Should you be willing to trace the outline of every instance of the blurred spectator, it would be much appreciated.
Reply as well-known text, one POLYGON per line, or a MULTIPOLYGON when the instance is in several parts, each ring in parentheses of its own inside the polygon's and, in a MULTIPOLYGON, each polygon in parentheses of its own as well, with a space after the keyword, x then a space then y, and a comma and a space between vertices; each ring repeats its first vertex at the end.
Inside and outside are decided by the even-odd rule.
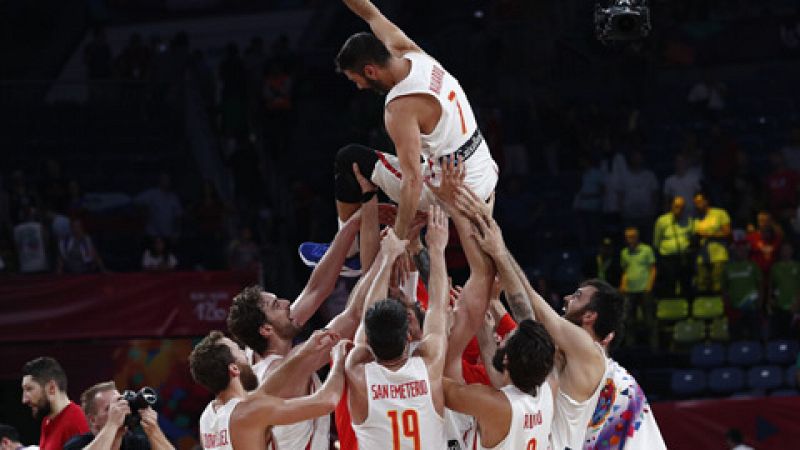
POLYGON ((49 268, 47 252, 49 237, 47 230, 42 224, 37 210, 33 207, 29 207, 26 215, 20 223, 14 227, 13 233, 16 250, 19 261, 19 269, 21 273, 32 273, 45 271, 49 268))
POLYGON ((733 155, 736 162, 736 169, 732 179, 729 184, 730 190, 725 193, 724 205, 730 208, 732 215, 733 222, 738 223, 748 223, 752 218, 758 208, 761 189, 762 184, 757 176, 754 174, 746 152, 740 149, 733 155))
POLYGON ((754 450, 753 447, 744 444, 744 440, 740 430, 734 428, 726 431, 726 441, 729 449, 734 450, 754 450))
POLYGON ((620 191, 621 214, 624 226, 633 227, 642 230, 646 230, 643 234, 642 239, 650 242, 652 225, 659 203, 659 184, 653 172, 644 167, 644 159, 641 151, 635 150, 630 153, 628 172, 621 178, 620 191))
POLYGON ((774 152, 770 154, 770 162, 772 169, 766 180, 766 189, 769 207, 772 213, 779 219, 788 219, 798 206, 798 188, 800 188, 800 177, 797 172, 787 167, 783 154, 779 152, 774 152))
POLYGON ((709 191, 714 198, 721 198, 724 190, 728 187, 733 176, 737 168, 737 160, 730 155, 736 155, 739 150, 739 147, 735 140, 719 125, 713 125, 710 130, 707 144, 707 152, 704 158, 704 165, 707 170, 705 173, 709 191))
POLYGON ((86 201, 80 187, 79 183, 75 180, 70 180, 67 186, 68 196, 66 214, 73 217, 80 216, 86 212, 86 201))
POLYGON ((9 425, 0 422, 0 450, 38 450, 38 446, 24 446, 20 441, 19 434, 15 428, 9 425))
POLYGON ((37 194, 34 190, 30 188, 22 170, 17 170, 12 173, 10 178, 9 199, 9 212, 12 223, 16 224, 26 219, 26 217, 30 208, 38 207, 39 203, 37 194))
POLYGON ((573 199, 573 208, 579 215, 579 235, 581 247, 586 247, 598 241, 601 230, 604 191, 605 187, 605 174, 597 161, 593 161, 589 155, 582 155, 577 159, 582 170, 582 179, 580 188, 573 199))
POLYGON ((257 269, 260 263, 260 247, 253 240, 252 230, 249 227, 245 226, 241 228, 238 238, 233 240, 228 247, 228 263, 230 270, 252 270, 257 269))
POLYGON ((219 79, 221 83, 221 131, 223 136, 230 137, 241 136, 247 134, 246 99, 246 92, 247 80, 244 63, 240 56, 238 46, 232 42, 227 44, 225 52, 225 57, 219 66, 219 79))
POLYGON ((57 273, 83 274, 106 270, 102 260, 95 247, 89 235, 85 233, 81 219, 72 219, 70 225, 71 231, 69 235, 58 242, 58 249, 59 253, 57 265, 57 273))
POLYGON ((604 237, 600 243, 597 254, 593 256, 585 262, 582 272, 588 278, 597 278, 607 282, 613 286, 619 286, 622 278, 622 270, 619 258, 619 252, 615 251, 612 239, 608 237, 604 237))
POLYGON ((22 369, 22 403, 31 408, 32 414, 35 419, 42 419, 39 446, 41 450, 62 450, 65 443, 72 437, 89 431, 87 420, 80 408, 69 399, 67 392, 67 377, 62 367, 55 359, 48 357, 40 357, 27 362, 22 369))
POLYGON ((695 264, 692 257, 693 253, 691 246, 694 226, 694 218, 684 213, 686 202, 683 196, 676 196, 672 201, 670 212, 660 215, 655 224, 654 231, 653 246, 658 253, 658 276, 656 293, 661 297, 668 297, 681 296, 690 300, 693 298, 692 285, 695 264))
POLYGON ((697 261, 697 292, 720 292, 722 275, 725 264, 729 257, 727 247, 727 243, 731 235, 731 222, 727 211, 720 208, 711 207, 705 193, 697 193, 694 198, 695 207, 698 213, 698 218, 694 223, 696 237, 699 241, 697 245, 698 252, 697 261))
POLYGON ((763 211, 758 213, 758 228, 752 231, 748 232, 747 237, 750 247, 750 257, 761 269, 764 276, 768 275, 773 264, 777 258, 781 245, 783 232, 773 223, 771 216, 768 212, 763 211))
POLYGON ((159 186, 156 188, 152 188, 141 193, 136 197, 135 202, 145 207, 147 211, 147 216, 146 232, 149 237, 160 237, 168 239, 176 239, 179 235, 179 220, 182 213, 182 208, 178 196, 172 189, 171 177, 166 173, 161 173, 159 179, 159 186))
POLYGON ((266 113, 265 132, 268 139, 268 145, 273 146, 272 153, 282 160, 288 156, 288 148, 291 135, 291 116, 293 108, 293 97, 292 92, 294 84, 293 78, 280 60, 274 60, 269 63, 265 74, 262 92, 266 113))
POLYGON ((621 180, 627 175, 628 169, 628 165, 624 155, 619 150, 612 147, 612 141, 607 137, 599 139, 599 144, 603 155, 602 166, 605 173, 605 182, 603 208, 606 230, 612 228, 616 229, 619 225, 620 203, 620 190, 621 180))
POLYGON ((93 30, 92 40, 87 45, 84 50, 83 61, 86 68, 87 75, 90 80, 109 79, 112 75, 112 53, 107 41, 105 30, 101 27, 98 27, 93 30))
POLYGON ((780 29, 780 34, 781 42, 786 50, 793 52, 800 48, 800 22, 794 23, 791 22, 787 23, 781 24, 780 29))
POLYGON ((791 130, 788 143, 780 150, 785 160, 787 167, 793 170, 800 172, 800 127, 796 127, 791 130))
POLYGON ((780 251, 780 260, 773 265, 770 272, 770 297, 769 301, 771 306, 770 321, 770 334, 772 338, 797 339, 797 331, 791 331, 793 316, 800 311, 800 264, 793 259, 793 246, 787 242, 782 244, 780 251))
POLYGON ((762 272, 754 262, 748 259, 749 247, 742 236, 731 245, 733 257, 724 268, 722 280, 722 294, 729 312, 731 338, 735 340, 748 339, 760 339, 760 332, 761 318, 759 314, 761 303, 762 272))
MULTIPOLYGON (((679 152, 675 158, 675 173, 666 178, 663 189, 664 197, 664 204, 669 205, 674 205, 672 200, 679 196, 684 200, 693 198, 695 194, 701 190, 701 181, 696 172, 689 172, 689 163, 685 154, 679 152)), ((682 208, 682 215, 690 217, 694 215, 694 204, 689 204, 682 208)))
POLYGON ((165 240, 159 237, 155 237, 151 239, 151 244, 144 252, 142 260, 142 269, 148 271, 171 271, 175 269, 178 263, 177 259, 174 254, 168 251, 165 240))
POLYGON ((625 230, 626 247, 621 250, 620 261, 623 272, 620 284, 620 292, 626 296, 626 316, 629 332, 627 342, 641 342, 649 339, 651 346, 655 347, 655 302, 651 295, 656 278, 656 262, 653 250, 649 245, 639 242, 639 232, 635 227, 630 227, 625 230), (638 320, 640 308, 642 321, 638 320))
POLYGON ((41 195, 43 208, 47 209, 51 209, 61 213, 66 212, 69 196, 68 192, 67 181, 63 175, 59 162, 53 159, 48 159, 44 161, 44 170, 39 185, 39 194, 41 195))

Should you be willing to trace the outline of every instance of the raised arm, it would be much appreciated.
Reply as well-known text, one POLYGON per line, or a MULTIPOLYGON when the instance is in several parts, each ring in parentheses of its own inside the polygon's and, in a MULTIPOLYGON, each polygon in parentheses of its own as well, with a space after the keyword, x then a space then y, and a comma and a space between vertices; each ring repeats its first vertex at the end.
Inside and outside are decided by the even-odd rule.
MULTIPOLYGON (((541 323, 552 337, 556 345, 567 354, 570 363, 579 364, 594 364, 602 357, 592 339, 586 331, 572 323, 562 317, 533 289, 523 271, 514 259, 508 258, 529 300, 537 321, 541 323)), ((491 217, 487 217, 484 205, 469 189, 461 189, 458 196, 459 206, 480 229, 482 235, 489 233, 499 233, 499 227, 491 217)))
POLYGON ((336 235, 330 247, 312 273, 305 287, 291 306, 291 317, 296 326, 301 327, 310 319, 320 306, 329 296, 334 288, 347 253, 359 230, 361 215, 357 213, 352 216, 344 226, 336 235))
POLYGON ((387 19, 373 3, 368 0, 343 0, 349 9, 366 22, 367 22, 375 35, 387 48, 394 56, 401 56, 406 53, 412 51, 421 52, 422 50, 400 29, 393 23, 387 19))
POLYGON ((429 283, 429 298, 428 309, 423 329, 423 337, 419 349, 421 355, 425 360, 432 378, 439 378, 443 374, 445 358, 447 350, 447 338, 446 315, 449 288, 448 284, 444 253, 449 233, 447 216, 438 206, 432 205, 429 210, 427 231, 426 238, 430 254, 431 269, 429 283))
MULTIPOLYGON (((370 200, 362 204, 360 211, 361 215, 361 222, 359 238, 359 248, 362 266, 362 275, 350 295, 344 310, 332 319, 327 328, 332 331, 347 339, 353 339, 363 315, 364 305, 368 290, 371 286, 377 274, 374 263, 380 248, 378 209, 377 197, 373 196, 370 200)), ((362 193, 371 191, 371 183, 362 176, 355 162, 353 168, 356 178, 361 186, 362 193)))
POLYGON ((406 96, 394 100, 387 105, 385 111, 385 120, 387 131, 395 146, 402 175, 400 198, 396 220, 394 228, 397 236, 403 237, 407 236, 411 222, 417 210, 423 185, 420 161, 421 149, 420 130, 417 117, 417 111, 428 106, 419 105, 423 100, 414 96, 406 96))
POLYGON ((376 260, 370 272, 375 271, 374 279, 371 284, 364 303, 360 324, 356 333, 355 342, 356 346, 365 346, 367 343, 364 322, 366 313, 373 304, 386 297, 388 292, 388 287, 393 265, 398 256, 404 252, 408 241, 398 239, 393 230, 389 229, 381 242, 381 249, 376 260))
POLYGON ((276 425, 287 425, 329 414, 334 410, 340 399, 344 386, 344 363, 347 353, 352 345, 350 341, 342 340, 337 343, 331 352, 331 357, 333 361, 331 370, 327 378, 319 390, 310 395, 291 399, 283 399, 257 392, 250 395, 247 402, 243 402, 242 416, 253 417, 263 426, 276 425))
POLYGON ((293 396, 297 394, 297 380, 306 380, 319 368, 320 360, 327 362, 332 348, 340 338, 337 334, 327 329, 315 330, 309 339, 297 347, 275 370, 271 371, 256 392, 263 394, 281 397, 293 396))

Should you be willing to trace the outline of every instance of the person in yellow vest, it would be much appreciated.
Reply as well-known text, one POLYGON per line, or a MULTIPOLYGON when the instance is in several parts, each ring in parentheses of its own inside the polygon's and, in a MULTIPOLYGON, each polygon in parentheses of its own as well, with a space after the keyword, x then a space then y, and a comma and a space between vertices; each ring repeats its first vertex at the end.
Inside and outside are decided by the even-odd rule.
POLYGON ((685 214, 686 202, 685 197, 677 196, 672 199, 670 211, 660 216, 655 223, 654 230, 653 246, 658 255, 658 278, 655 290, 658 297, 672 297, 679 296, 691 300, 693 296, 692 281, 695 265, 691 257, 692 251, 691 242, 694 231, 694 219, 685 214))
POLYGON ((620 290, 626 297, 626 315, 627 326, 630 331, 627 342, 632 343, 632 339, 636 337, 636 342, 642 342, 642 337, 650 340, 651 345, 655 346, 655 303, 651 295, 657 272, 655 256, 651 246, 640 242, 638 228, 630 227, 625 230, 626 247, 621 250, 620 260, 623 273, 620 285, 620 290), (639 307, 642 312, 642 320, 637 320, 639 307))
POLYGON ((694 198, 694 202, 698 217, 694 224, 694 232, 699 241, 698 245, 697 268, 697 281, 696 285, 698 292, 713 293, 720 293, 723 272, 729 257, 727 245, 731 235, 731 223, 729 213, 722 208, 711 207, 707 196, 703 193, 697 193, 694 198))

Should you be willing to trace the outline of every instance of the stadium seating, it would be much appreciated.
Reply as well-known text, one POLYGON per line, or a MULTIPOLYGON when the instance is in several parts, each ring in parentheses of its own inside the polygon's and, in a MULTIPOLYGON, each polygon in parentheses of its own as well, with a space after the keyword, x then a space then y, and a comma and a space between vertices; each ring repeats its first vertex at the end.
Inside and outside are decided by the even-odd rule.
POLYGON ((706 389, 706 375, 704 371, 696 369, 689 369, 687 370, 675 370, 672 375, 671 383, 672 391, 676 394, 682 396, 696 395, 702 392, 706 389))
POLYGON ((719 297, 697 297, 692 304, 692 317, 703 320, 712 319, 723 316, 724 312, 724 305, 722 299, 719 297))
POLYGON ((662 299, 658 301, 656 315, 658 320, 663 321, 677 321, 688 318, 689 313, 689 307, 687 299, 677 298, 672 298, 670 299, 662 299))
POLYGON ((767 343, 766 350, 766 360, 772 364, 783 365, 789 364, 794 362, 796 358, 798 350, 798 345, 796 341, 784 340, 775 340, 767 343))
POLYGON ((757 366, 751 368, 748 372, 748 385, 750 388, 762 391, 766 391, 779 388, 783 383, 783 370, 777 366, 757 366))
POLYGON ((726 367, 714 369, 710 372, 708 379, 708 386, 711 391, 717 393, 729 394, 741 390, 744 386, 744 373, 740 368, 734 367, 726 367))
POLYGON ((712 368, 721 366, 725 363, 726 352, 724 346, 718 343, 707 343, 705 344, 697 344, 692 347, 691 352, 691 362, 694 367, 701 368, 712 368))
POLYGON ((752 366, 758 364, 762 359, 762 349, 761 344, 755 341, 738 341, 730 344, 728 348, 728 360, 730 364, 744 366, 752 366))
POLYGON ((714 319, 710 322, 708 329, 708 335, 711 340, 719 342, 727 342, 729 339, 728 322, 727 317, 722 317, 714 319))
POLYGON ((797 366, 791 366, 786 369, 785 376, 785 386, 792 388, 796 388, 800 387, 797 383, 797 366))
POLYGON ((673 330, 673 338, 674 342, 684 344, 690 344, 702 341, 705 337, 705 326, 702 321, 691 319, 686 319, 676 323, 673 330))
POLYGON ((771 398, 772 397, 791 397, 800 396, 800 391, 799 391, 795 389, 779 389, 781 390, 776 390, 770 393, 771 398))

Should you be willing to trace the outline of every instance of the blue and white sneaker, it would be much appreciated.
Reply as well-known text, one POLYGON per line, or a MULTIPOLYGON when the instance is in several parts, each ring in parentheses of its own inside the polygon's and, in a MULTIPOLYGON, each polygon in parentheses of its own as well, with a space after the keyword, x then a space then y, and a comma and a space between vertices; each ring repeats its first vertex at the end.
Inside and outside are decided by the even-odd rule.
MULTIPOLYGON (((319 262, 328 250, 331 244, 323 243, 304 242, 299 246, 298 251, 300 257, 304 264, 310 267, 316 267, 319 262)), ((346 277, 357 277, 361 275, 360 257, 356 255, 346 259, 339 275, 346 277)))

